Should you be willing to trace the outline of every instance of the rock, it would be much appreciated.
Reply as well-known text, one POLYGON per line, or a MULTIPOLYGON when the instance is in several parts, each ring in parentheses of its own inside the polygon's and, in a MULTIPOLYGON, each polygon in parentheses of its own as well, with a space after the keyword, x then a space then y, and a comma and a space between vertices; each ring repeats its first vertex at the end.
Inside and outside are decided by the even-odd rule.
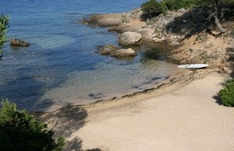
POLYGON ((140 33, 132 32, 125 32, 121 34, 118 39, 119 44, 124 45, 137 45, 141 43, 141 39, 142 37, 140 33))
POLYGON ((130 32, 139 32, 140 29, 146 27, 147 25, 145 22, 137 20, 133 20, 132 18, 131 23, 123 23, 116 26, 113 26, 107 29, 110 31, 114 31, 119 33, 130 32))
POLYGON ((223 71, 229 74, 230 74, 234 71, 229 67, 225 67, 225 65, 222 69, 223 71))
POLYGON ((154 40, 152 41, 158 43, 161 42, 168 40, 164 37, 155 37, 151 40, 154 40))
POLYGON ((10 40, 10 45, 19 46, 28 47, 30 44, 24 41, 20 40, 16 38, 14 38, 10 40))
POLYGON ((114 57, 131 57, 136 56, 136 53, 133 49, 129 48, 127 49, 120 49, 113 51, 110 52, 110 55, 114 57))
POLYGON ((111 51, 112 52, 115 51, 119 48, 117 46, 111 45, 106 45, 100 49, 99 52, 101 55, 109 55, 111 51))
POLYGON ((152 39, 156 36, 155 31, 155 29, 149 28, 143 28, 139 30, 140 34, 142 35, 142 39, 152 41, 150 40, 154 40, 152 39))
POLYGON ((184 8, 180 8, 182 9, 178 9, 177 12, 180 13, 185 13, 186 11, 186 9, 184 8))
POLYGON ((105 26, 115 26, 121 23, 122 23, 122 14, 93 14, 90 18, 86 20, 84 18, 83 22, 91 25, 105 26))
POLYGON ((113 57, 123 58, 124 57, 131 57, 136 56, 136 54, 134 50, 130 48, 126 49, 120 49, 116 46, 112 45, 106 45, 100 49, 99 52, 102 55, 109 55, 113 57))

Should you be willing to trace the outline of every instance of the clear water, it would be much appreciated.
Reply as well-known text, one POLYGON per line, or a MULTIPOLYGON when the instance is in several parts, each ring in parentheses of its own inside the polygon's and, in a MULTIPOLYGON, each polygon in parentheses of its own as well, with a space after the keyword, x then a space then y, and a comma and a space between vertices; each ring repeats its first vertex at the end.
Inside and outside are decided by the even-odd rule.
MULTIPOLYGON (((125 12, 141 5, 146 0, 117 0, 70 0, 65 2, 61 0, 43 0, 39 1, 33 0, 0 0, 0 14, 10 15, 10 27, 7 33, 7 39, 17 38, 31 43, 30 47, 21 48, 9 46, 9 41, 4 46, 4 55, 0 63, 0 98, 6 98, 17 103, 18 107, 36 111, 49 109, 52 106, 61 106, 69 104, 84 104, 96 101, 98 99, 104 99, 121 95, 141 90, 167 78, 175 67, 174 65, 156 59, 149 54, 144 53, 149 46, 141 46, 133 48, 138 51, 138 56, 131 60, 122 60, 106 56, 102 56, 97 53, 98 47, 107 44, 112 44, 117 45, 117 34, 108 32, 106 28, 93 28, 80 24, 79 21, 83 17, 90 14, 109 13, 125 12)), ((160 46, 152 49, 159 50, 160 46)))

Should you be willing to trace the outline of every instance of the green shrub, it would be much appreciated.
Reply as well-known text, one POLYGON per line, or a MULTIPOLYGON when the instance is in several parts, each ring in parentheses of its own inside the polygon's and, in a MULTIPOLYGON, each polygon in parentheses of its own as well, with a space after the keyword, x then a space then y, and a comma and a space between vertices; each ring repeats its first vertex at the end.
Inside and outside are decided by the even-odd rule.
POLYGON ((143 15, 144 17, 142 18, 152 18, 159 15, 159 14, 164 13, 162 14, 166 13, 167 9, 167 8, 164 2, 158 2, 155 0, 150 0, 148 1, 147 1, 141 5, 141 10, 143 11, 143 15))
POLYGON ((223 89, 219 91, 219 95, 221 99, 222 104, 229 107, 234 107, 234 80, 230 80, 232 81, 228 81, 225 85, 225 89, 224 87, 223 89))
POLYGON ((198 5, 198 1, 196 0, 164 0, 164 1, 166 5, 169 10, 177 10, 182 8, 189 9, 187 8, 192 8, 198 5))
POLYGON ((0 114, 0 147, 1 151, 34 151, 32 150, 39 151, 61 151, 64 145, 64 138, 60 137, 59 139, 55 140, 54 137, 54 133, 52 130, 48 130, 46 124, 38 121, 31 115, 30 115, 25 111, 27 110, 17 110, 17 107, 15 103, 9 103, 7 99, 1 103, 2 106, 0 114))
POLYGON ((9 26, 8 24, 9 20, 9 17, 6 17, 2 15, 0 17, 0 55, 1 55, 3 51, 2 52, 2 47, 6 40, 6 31, 9 26))

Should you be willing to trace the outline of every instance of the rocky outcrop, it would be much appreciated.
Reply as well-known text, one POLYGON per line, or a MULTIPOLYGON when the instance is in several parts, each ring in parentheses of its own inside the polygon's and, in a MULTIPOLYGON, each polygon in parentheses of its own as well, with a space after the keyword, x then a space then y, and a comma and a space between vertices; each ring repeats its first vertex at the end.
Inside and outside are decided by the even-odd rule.
POLYGON ((88 19, 83 19, 82 22, 90 25, 99 26, 105 26, 103 27, 110 26, 116 26, 122 23, 122 14, 95 14, 91 15, 88 19))
POLYGON ((141 28, 143 29, 139 29, 139 33, 143 36, 142 37, 143 40, 152 41, 155 36, 156 36, 155 31, 154 29, 150 28, 141 28))
MULTIPOLYGON (((119 44, 128 46, 129 45, 136 45, 141 44, 142 41, 148 41, 158 43, 164 42, 168 45, 176 46, 177 49, 172 50, 168 55, 168 58, 180 64, 185 63, 205 63, 209 64, 209 67, 219 67, 223 68, 225 63, 228 57, 226 56, 225 51, 227 47, 233 48, 233 40, 231 41, 224 36, 218 34, 214 34, 214 29, 208 29, 204 22, 206 22, 207 12, 209 12, 209 8, 196 8, 192 10, 181 9, 177 11, 169 11, 166 15, 162 14, 156 17, 150 19, 144 20, 141 19, 142 11, 139 9, 135 9, 132 11, 126 13, 113 15, 114 14, 100 15, 95 15, 90 18, 90 22, 94 22, 96 25, 103 26, 110 26, 107 30, 112 30, 120 33, 118 40, 119 44)), ((116 54, 122 54, 117 57, 122 56, 123 50, 115 48, 105 47, 100 53, 104 55, 110 55, 116 57, 116 54)), ((233 25, 229 25, 229 27, 233 27, 233 25)))
POLYGON ((221 38, 214 37, 210 35, 200 35, 198 36, 193 36, 188 39, 184 40, 185 44, 171 51, 168 56, 171 60, 176 62, 179 64, 185 64, 204 63, 209 64, 209 68, 218 68, 223 69, 228 65, 227 61, 230 56, 230 54, 227 55, 227 47, 234 48, 234 39, 230 38, 226 38, 225 40, 221 38))
POLYGON ((26 42, 16 38, 14 38, 10 40, 10 45, 15 46, 17 46, 28 47, 30 44, 26 42))
POLYGON ((119 44, 124 45, 137 45, 141 43, 141 39, 142 37, 140 33, 132 32, 125 32, 121 34, 120 33, 118 40, 119 44))

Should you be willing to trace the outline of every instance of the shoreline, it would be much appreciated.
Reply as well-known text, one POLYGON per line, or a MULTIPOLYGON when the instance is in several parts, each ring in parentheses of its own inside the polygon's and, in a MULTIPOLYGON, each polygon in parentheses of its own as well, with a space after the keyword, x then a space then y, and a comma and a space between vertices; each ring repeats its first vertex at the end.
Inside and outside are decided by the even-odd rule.
MULTIPOLYGON (((47 122, 49 127, 55 130, 56 135, 61 135, 65 137, 67 143, 66 150, 82 150, 98 148, 103 151, 117 151, 122 150, 147 151, 152 150, 169 151, 173 150, 184 151, 195 151, 199 150, 214 151, 218 151, 223 150, 228 151, 232 151, 234 147, 234 133, 232 132, 234 120, 234 113, 233 109, 225 107, 219 104, 217 94, 229 76, 230 68, 225 71, 222 65, 213 63, 214 65, 205 69, 196 69, 194 70, 184 69, 185 73, 174 75, 165 81, 156 85, 152 88, 147 89, 134 93, 108 99, 98 100, 96 102, 84 105, 73 105, 61 108, 51 112, 38 113, 39 119, 47 122)), ((141 23, 134 27, 133 24, 121 24, 124 26, 114 26, 109 29, 125 32, 123 31, 132 29, 135 30, 146 26, 141 23)), ((182 47, 190 47, 194 41, 190 39, 182 47)), ((101 20, 105 26, 110 20, 104 16, 105 20, 101 20)), ((223 54, 225 49, 223 47, 219 54, 223 54)), ((203 44, 199 44, 197 47, 203 46, 203 44)), ((115 25, 118 21, 114 20, 115 25)), ((179 48, 174 51, 180 51, 179 48)), ((208 50, 212 50, 211 46, 208 50)), ((187 53, 185 56, 188 57, 187 53)))
POLYGON ((55 129, 56 135, 64 136, 68 144, 66 149, 69 150, 80 148, 80 150, 98 148, 104 151, 133 150, 139 151, 146 150, 159 150, 166 151, 173 150, 194 151, 198 150, 215 151, 223 150, 230 151, 234 147, 233 140, 232 126, 234 111, 230 108, 220 105, 216 97, 217 93, 222 87, 222 85, 228 77, 228 75, 217 70, 209 69, 192 71, 191 75, 187 77, 183 76, 173 83, 164 85, 155 91, 151 91, 148 93, 142 93, 132 96, 126 96, 119 99, 115 99, 111 101, 103 101, 96 103, 83 106, 71 106, 59 109, 53 112, 45 113, 39 115, 39 119, 48 123, 49 128, 55 129), (76 142, 82 143, 77 146, 76 142), (222 142, 226 142, 225 146, 222 142))
MULTIPOLYGON (((105 102, 107 102, 107 103, 111 101, 124 99, 127 98, 132 98, 136 97, 140 95, 144 95, 150 93, 158 93, 156 92, 161 90, 159 89, 167 88, 173 85, 173 84, 184 83, 191 81, 194 77, 192 77, 196 74, 195 72, 197 71, 192 71, 187 69, 187 71, 185 68, 185 71, 181 71, 183 72, 178 75, 179 74, 176 74, 172 76, 168 79, 163 81, 164 82, 160 82, 157 84, 155 84, 155 86, 144 89, 141 91, 139 91, 123 95, 118 97, 114 97, 109 99, 98 100, 90 104, 84 105, 85 106, 89 106, 89 105, 93 106, 93 105, 105 102), (186 76, 188 76, 187 78, 183 78, 186 76)), ((203 68, 202 70, 204 70, 203 68)))
POLYGON ((114 96, 105 96, 105 98, 91 100, 84 100, 78 103, 75 103, 76 101, 73 103, 69 103, 68 105, 64 104, 56 104, 56 103, 46 107, 31 111, 32 113, 37 114, 52 113, 64 108, 75 106, 85 107, 88 106, 92 106, 96 104, 107 102, 115 101, 120 100, 126 98, 130 98, 135 97, 139 95, 144 95, 148 93, 154 93, 161 89, 161 88, 168 87, 169 87, 176 83, 184 82, 192 80, 194 75, 196 74, 196 71, 200 71, 203 72, 206 70, 214 70, 212 69, 199 69, 195 70, 185 69, 175 69, 169 77, 169 78, 163 80, 155 83, 153 83, 149 86, 145 87, 142 90, 130 91, 126 93, 118 94, 114 96))
POLYGON ((95 101, 90 103, 84 104, 73 104, 65 106, 61 105, 55 106, 55 108, 52 104, 51 109, 48 109, 48 108, 44 111, 33 111, 32 113, 36 115, 51 114, 52 114, 61 110, 64 108, 70 108, 77 107, 86 108, 98 106, 104 104, 108 104, 108 103, 121 101, 126 99, 130 99, 139 98, 136 100, 140 100, 143 101, 150 98, 160 95, 162 95, 169 92, 177 89, 178 88, 182 88, 191 82, 197 80, 201 78, 203 78, 211 73, 216 72, 222 75, 226 75, 228 78, 228 75, 222 71, 213 69, 206 68, 204 69, 194 69, 196 70, 190 69, 180 69, 185 71, 180 71, 183 73, 179 73, 172 76, 166 80, 163 80, 163 81, 156 84, 152 87, 146 88, 141 91, 131 92, 133 93, 128 93, 118 96, 111 97, 106 99, 98 99, 95 101))

